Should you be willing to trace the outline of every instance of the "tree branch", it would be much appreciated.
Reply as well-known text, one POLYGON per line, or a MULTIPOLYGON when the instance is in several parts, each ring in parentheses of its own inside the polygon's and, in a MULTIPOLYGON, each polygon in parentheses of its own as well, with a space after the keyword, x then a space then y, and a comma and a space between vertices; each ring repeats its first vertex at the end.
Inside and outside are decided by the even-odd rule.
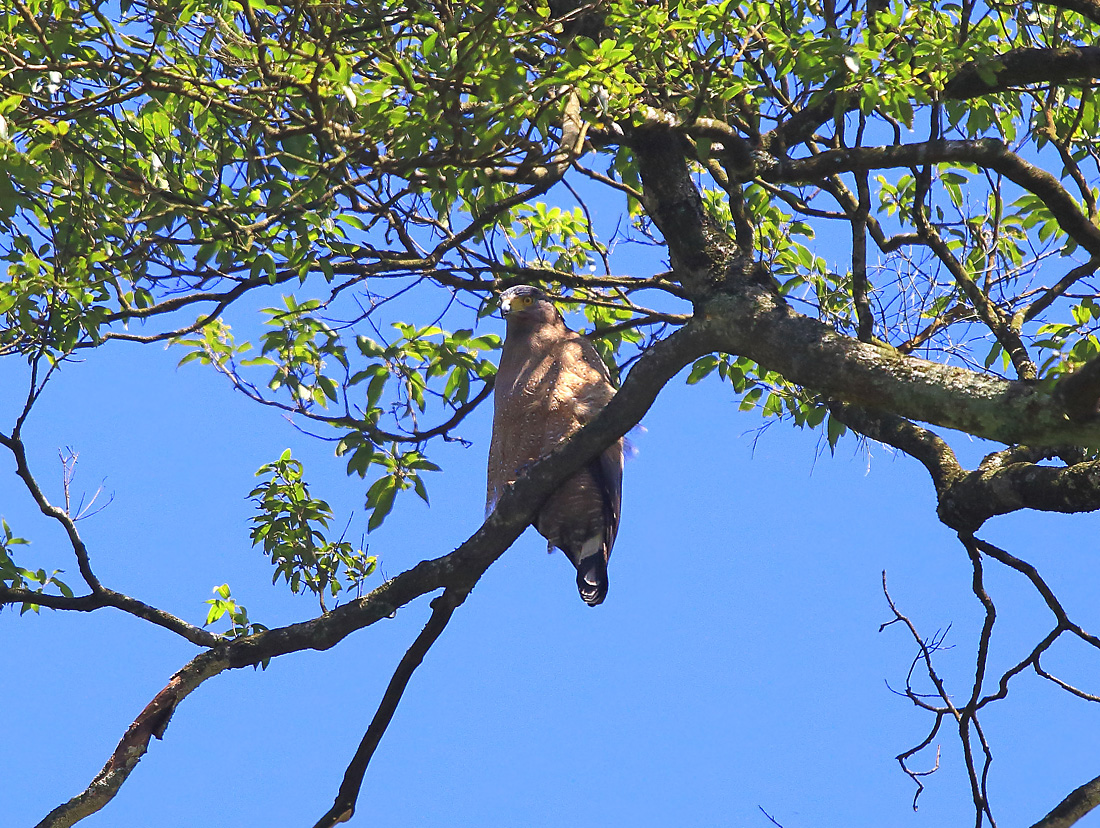
POLYGON ((408 682, 428 651, 442 633, 456 608, 464 602, 469 591, 447 588, 443 594, 432 601, 432 614, 423 629, 403 656, 389 683, 377 710, 357 750, 346 771, 332 808, 315 824, 314 828, 330 828, 336 824, 348 821, 354 815, 356 803, 367 767, 396 710, 408 682))
MULTIPOLYGON (((644 188, 644 205, 665 238, 675 273, 695 305, 696 315, 689 326, 705 340, 706 352, 721 352, 747 357, 794 383, 861 408, 889 412, 903 418, 962 430, 972 435, 1010 444, 1059 445, 1100 445, 1100 421, 1072 422, 1057 400, 1030 381, 1011 382, 958 367, 926 361, 844 336, 823 322, 796 313, 737 249, 725 232, 707 215, 672 129, 651 126, 639 131, 634 144, 644 188)), ((982 162, 1009 171, 1053 199, 1054 191, 1062 201, 1062 222, 1078 219, 1100 252, 1100 228, 1092 225, 1054 178, 1012 154, 1000 141, 938 141, 916 145, 828 151, 811 158, 778 165, 774 180, 813 180, 838 172, 948 160, 982 162)))
POLYGON ((1074 284, 1082 278, 1089 276, 1095 272, 1100 265, 1100 258, 1094 257, 1087 262, 1072 269, 1060 280, 1053 286, 1043 292, 1039 298, 1019 311, 1021 322, 1032 320, 1059 298, 1074 284))
POLYGON ((1057 400, 1031 382, 1008 381, 957 367, 926 361, 844 336, 826 324, 794 312, 778 296, 761 284, 743 283, 703 303, 696 314, 710 350, 744 356, 802 386, 865 409, 887 411, 904 418, 960 430, 979 437, 1008 444, 1059 445, 1100 445, 1100 422, 1075 423, 1067 419, 1057 400))
POLYGON ((634 365, 620 390, 602 412, 565 444, 533 466, 501 495, 495 510, 472 536, 449 555, 423 561, 375 589, 370 594, 314 619, 227 642, 199 655, 182 668, 137 718, 102 771, 82 793, 52 811, 36 828, 65 828, 102 808, 112 799, 146 751, 151 737, 161 737, 178 703, 204 681, 225 670, 255 665, 278 656, 307 649, 328 650, 352 633, 387 617, 418 597, 441 588, 467 593, 490 565, 503 554, 531 522, 544 500, 567 478, 638 423, 669 379, 707 350, 699 325, 693 321, 649 349, 634 365))
POLYGON ((1073 372, 1060 378, 1054 390, 1054 396, 1060 403, 1071 420, 1078 422, 1088 422, 1095 419, 1100 411, 1100 357, 1095 357, 1073 372))
MULTIPOLYGON (((1011 87, 1037 83, 1061 84, 1071 80, 1097 77, 1100 72, 1100 48, 1089 46, 1052 49, 1024 49, 1014 50, 990 61, 965 63, 959 70, 958 75, 951 78, 940 92, 940 100, 963 100, 1011 87), (994 78, 992 83, 982 79, 992 70, 994 78)), ((761 137, 760 148, 775 156, 782 157, 788 150, 809 140, 817 129, 830 120, 858 108, 860 96, 853 93, 842 99, 846 92, 830 91, 825 94, 812 97, 813 103, 796 112, 761 137), (844 111, 838 112, 838 103, 844 111)), ((1052 0, 1046 4, 1075 11, 1100 23, 1100 4, 1092 0, 1052 0)))
POLYGON ((75 555, 80 574, 93 593, 103 589, 98 579, 91 570, 87 547, 78 533, 74 519, 62 509, 51 504, 44 494, 30 470, 26 456, 25 448, 17 428, 10 437, 0 433, 0 444, 11 452, 16 462, 16 474, 22 481, 43 514, 57 521, 66 532, 75 555))
POLYGON ((89 612, 108 607, 113 607, 176 633, 190 642, 202 647, 214 647, 223 641, 218 635, 190 624, 171 614, 129 596, 104 587, 87 595, 71 597, 41 593, 30 590, 0 586, 0 605, 23 603, 39 605, 50 609, 89 612))
POLYGON ((1100 510, 1100 461, 1089 461, 1066 467, 1057 467, 1018 462, 1002 467, 972 471, 955 479, 939 497, 938 516, 946 525, 960 532, 974 532, 990 517, 1023 509, 1068 513, 1100 510))
POLYGON ((1100 255, 1100 228, 1091 221, 1054 175, 1029 163, 1011 151, 1003 142, 993 139, 943 140, 893 146, 865 147, 826 151, 809 158, 783 161, 759 172, 763 179, 776 183, 810 183, 838 173, 942 163, 970 163, 993 170, 1042 199, 1064 232, 1092 255, 1100 255))
POLYGON ((930 474, 937 493, 944 491, 965 472, 959 464, 951 447, 937 435, 902 418, 888 413, 868 411, 848 404, 833 401, 829 403, 829 411, 845 425, 868 438, 884 443, 900 450, 921 462, 930 474))
POLYGON ((225 669, 224 647, 202 653, 173 675, 168 684, 146 706, 130 726, 103 768, 84 791, 51 811, 35 828, 58 828, 70 826, 99 810, 112 799, 147 750, 151 738, 161 739, 178 703, 205 680, 225 669))
POLYGON ((1071 792, 1064 800, 1042 819, 1036 823, 1030 828, 1069 828, 1100 804, 1100 775, 1071 792))
POLYGON ((1011 50, 993 58, 965 63, 942 89, 945 99, 963 100, 1035 83, 1060 84, 1073 80, 1091 79, 1100 76, 1100 47, 1090 46, 1082 47, 1065 46, 1057 48, 1022 48, 1011 50))

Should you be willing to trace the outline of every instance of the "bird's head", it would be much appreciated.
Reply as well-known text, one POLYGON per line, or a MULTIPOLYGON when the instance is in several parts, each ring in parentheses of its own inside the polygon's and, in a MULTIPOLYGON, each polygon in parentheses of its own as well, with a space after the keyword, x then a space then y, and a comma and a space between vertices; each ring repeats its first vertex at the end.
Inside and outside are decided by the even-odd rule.
POLYGON ((502 314, 507 321, 509 329, 533 327, 548 324, 554 324, 562 321, 561 315, 546 293, 536 287, 527 285, 520 285, 509 288, 500 294, 500 303, 502 314))

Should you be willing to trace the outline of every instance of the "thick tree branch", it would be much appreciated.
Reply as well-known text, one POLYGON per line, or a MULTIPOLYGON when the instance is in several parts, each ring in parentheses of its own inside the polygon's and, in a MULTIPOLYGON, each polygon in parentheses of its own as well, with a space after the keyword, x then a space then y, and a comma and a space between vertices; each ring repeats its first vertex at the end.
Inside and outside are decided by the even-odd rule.
POLYGON ((1100 775, 1074 790, 1064 800, 1042 819, 1036 823, 1030 828, 1069 828, 1100 804, 1100 775))
POLYGON ((974 532, 990 517, 1023 509, 1068 513, 1100 510, 1100 461, 1091 461, 1060 468, 1029 463, 1013 463, 997 469, 979 469, 956 479, 940 497, 938 512, 940 519, 948 526, 960 532, 974 532))
MULTIPOLYGON (((958 463, 949 445, 937 435, 893 414, 871 411, 835 401, 829 404, 831 413, 853 430, 870 438, 902 450, 922 463, 931 475, 938 497, 938 514, 943 523, 956 531, 972 533, 991 517, 1023 509, 1072 513, 1100 510, 1100 461, 1083 462, 1065 467, 1040 466, 1030 461, 1014 460, 1007 463, 984 463, 975 471, 967 472, 958 463)), ((1040 456, 1049 456, 1051 452, 1041 452, 1040 456)))
POLYGON ((889 412, 904 418, 957 429, 979 437, 1008 444, 1061 445, 1100 445, 1100 422, 1076 423, 1069 421, 1057 401, 1032 382, 1008 381, 956 367, 927 361, 843 336, 826 324, 794 312, 775 294, 759 284, 745 283, 704 303, 699 313, 710 349, 747 357, 794 382, 835 399, 869 409, 889 412))
POLYGON ((945 99, 964 100, 1034 83, 1061 84, 1070 81, 1100 77, 1100 47, 1090 46, 1082 47, 1064 46, 1057 48, 1018 48, 991 59, 964 64, 943 88, 943 95, 945 99))
POLYGON ((737 257, 738 251, 724 229, 705 213, 701 196, 691 177, 685 157, 682 139, 672 130, 664 126, 651 126, 638 131, 634 146, 644 187, 643 204, 668 243, 671 263, 677 278, 692 298, 705 295, 724 278, 726 265, 737 257))

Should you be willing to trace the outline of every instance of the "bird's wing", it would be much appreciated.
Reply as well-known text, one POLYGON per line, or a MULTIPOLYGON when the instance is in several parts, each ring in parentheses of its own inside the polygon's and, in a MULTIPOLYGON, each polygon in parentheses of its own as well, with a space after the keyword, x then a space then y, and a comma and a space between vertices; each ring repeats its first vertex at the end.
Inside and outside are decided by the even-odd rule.
MULTIPOLYGON (((544 437, 546 454, 598 415, 615 394, 607 368, 590 342, 578 333, 563 342, 556 358, 562 369, 554 390, 554 398, 544 437)), ((623 463, 621 440, 616 442, 588 464, 585 469, 562 486, 562 504, 580 525, 598 525, 602 530, 604 552, 609 555, 619 524, 623 463)), ((549 522, 559 524, 563 517, 549 522)))

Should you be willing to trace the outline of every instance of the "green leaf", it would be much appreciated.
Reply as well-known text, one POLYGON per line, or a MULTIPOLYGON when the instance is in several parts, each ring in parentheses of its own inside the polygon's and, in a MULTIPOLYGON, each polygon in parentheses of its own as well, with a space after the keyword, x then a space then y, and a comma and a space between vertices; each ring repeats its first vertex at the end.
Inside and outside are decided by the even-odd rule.
POLYGON ((396 493, 396 480, 392 477, 384 477, 385 484, 375 493, 373 498, 368 494, 367 505, 373 510, 368 523, 368 532, 372 532, 381 525, 392 509, 396 493))
POLYGON ((690 372, 686 381, 690 385, 696 384, 713 371, 718 366, 718 358, 712 355, 707 355, 696 360, 693 364, 690 372))

